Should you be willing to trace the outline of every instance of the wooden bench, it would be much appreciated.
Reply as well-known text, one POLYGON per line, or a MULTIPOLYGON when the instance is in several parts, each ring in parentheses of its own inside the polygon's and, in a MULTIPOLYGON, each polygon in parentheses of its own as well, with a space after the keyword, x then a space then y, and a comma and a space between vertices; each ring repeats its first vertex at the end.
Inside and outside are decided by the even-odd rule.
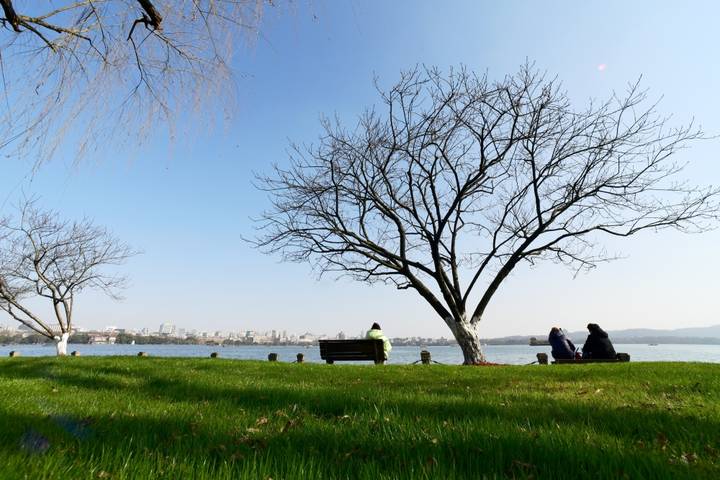
POLYGON ((336 361, 374 361, 375 364, 383 364, 385 360, 384 348, 382 340, 372 340, 364 339, 362 340, 320 340, 319 343, 321 359, 325 360, 327 364, 332 364, 336 361))
MULTIPOLYGON (((616 358, 612 359, 557 359, 552 362, 554 364, 574 364, 597 363, 607 363, 630 362, 630 355, 626 353, 617 353, 616 358)), ((548 355, 544 353, 537 353, 538 362, 541 364, 548 364, 548 355)))

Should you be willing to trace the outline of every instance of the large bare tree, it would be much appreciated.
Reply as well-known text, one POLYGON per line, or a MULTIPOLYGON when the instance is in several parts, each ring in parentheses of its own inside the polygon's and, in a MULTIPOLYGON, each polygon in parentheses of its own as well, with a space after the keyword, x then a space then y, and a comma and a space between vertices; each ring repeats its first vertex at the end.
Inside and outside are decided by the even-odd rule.
POLYGON ((88 220, 77 222, 58 221, 56 212, 39 210, 31 200, 22 205, 16 218, 7 218, 0 221, 0 308, 16 320, 40 335, 56 340, 58 355, 66 355, 68 339, 73 330, 73 307, 77 295, 85 289, 99 289, 114 298, 125 282, 124 278, 107 271, 108 267, 122 264, 135 253, 131 248, 119 241, 103 228, 96 226, 88 220), (36 297, 49 301, 52 307, 52 321, 30 308, 28 300, 36 297))
POLYGON ((137 141, 152 133, 161 125, 171 125, 180 113, 195 110, 214 118, 231 106, 234 88, 231 61, 237 46, 258 35, 259 22, 264 8, 279 3, 268 0, 66 0, 45 1, 0 0, 0 77, 2 92, 0 100, 0 148, 5 156, 13 153, 34 154, 42 161, 50 157, 63 139, 77 147, 78 155, 107 142, 137 141))
POLYGON ((347 129, 337 121, 323 121, 324 132, 316 146, 294 148, 288 168, 275 167, 274 173, 259 178, 260 187, 270 192, 272 205, 259 220, 258 245, 267 252, 280 252, 287 261, 312 262, 321 274, 334 273, 362 281, 391 283, 400 289, 414 289, 448 325, 462 349, 466 365, 485 361, 477 330, 490 301, 508 276, 522 263, 551 260, 583 270, 610 259, 598 243, 602 236, 629 237, 645 230, 676 229, 686 231, 705 231, 718 217, 718 188, 702 188, 675 181, 683 165, 674 162, 673 154, 703 134, 693 126, 669 127, 636 83, 623 95, 576 110, 558 84, 528 66, 496 83, 460 68, 445 76, 435 69, 419 69, 403 74, 398 84, 381 94, 381 106, 364 112, 355 127, 347 129))

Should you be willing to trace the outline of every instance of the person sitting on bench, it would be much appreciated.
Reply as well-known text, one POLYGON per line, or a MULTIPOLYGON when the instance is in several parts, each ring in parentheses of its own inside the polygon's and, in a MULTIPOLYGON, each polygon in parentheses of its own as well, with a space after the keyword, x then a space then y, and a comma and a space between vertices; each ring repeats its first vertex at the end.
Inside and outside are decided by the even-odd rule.
POLYGON ((618 357, 609 338, 607 333, 596 324, 590 323, 586 327, 590 332, 582 349, 583 353, 581 358, 585 359, 614 359, 618 357))
POLYGON ((565 335, 565 333, 559 327, 553 327, 549 333, 548 340, 552 348, 552 355, 554 359, 574 359, 576 347, 565 335))
POLYGON ((379 324, 376 322, 372 324, 371 328, 366 335, 366 339, 377 339, 383 341, 384 355, 386 362, 388 359, 389 352, 393 349, 389 340, 384 334, 379 324))

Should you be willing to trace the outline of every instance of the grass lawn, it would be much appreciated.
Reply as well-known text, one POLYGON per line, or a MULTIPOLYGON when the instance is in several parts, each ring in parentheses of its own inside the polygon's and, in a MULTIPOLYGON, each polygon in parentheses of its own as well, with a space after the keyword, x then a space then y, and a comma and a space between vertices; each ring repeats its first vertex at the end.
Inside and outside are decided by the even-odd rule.
POLYGON ((511 367, 303 365, 214 359, 172 359, 127 357, 0 358, 0 478, 118 479, 122 478, 227 479, 458 478, 720 478, 720 364, 646 363, 511 367))

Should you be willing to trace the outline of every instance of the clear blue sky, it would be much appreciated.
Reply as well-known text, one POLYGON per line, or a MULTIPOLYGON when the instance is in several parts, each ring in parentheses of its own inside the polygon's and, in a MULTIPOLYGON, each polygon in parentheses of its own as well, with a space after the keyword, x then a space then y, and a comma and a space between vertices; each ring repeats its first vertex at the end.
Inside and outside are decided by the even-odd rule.
MULTIPOLYGON (((421 63, 446 68, 462 64, 495 78, 516 70, 527 58, 560 79, 580 107, 591 97, 603 98, 641 76, 653 96, 665 95, 659 108, 681 123, 694 117, 710 134, 720 134, 719 4, 715 2, 629 2, 323 1, 297 5, 293 13, 268 11, 257 44, 238 53, 235 64, 240 90, 239 109, 229 123, 208 129, 200 116, 191 116, 174 141, 162 133, 141 146, 99 152, 74 169, 70 156, 56 159, 29 176, 30 165, 3 159, 0 207, 5 209, 23 193, 39 195, 43 204, 71 218, 87 215, 145 253, 129 262, 124 269, 132 283, 119 304, 97 294, 86 294, 76 302, 76 323, 83 326, 157 327, 162 321, 200 330, 283 329, 294 332, 356 333, 378 320, 390 336, 449 336, 448 330, 416 293, 329 279, 317 281, 308 265, 283 264, 250 248, 240 237, 253 234, 250 218, 263 210, 267 199, 251 187, 252 171, 267 171, 271 163, 286 163, 288 141, 311 142, 318 136, 320 114, 335 114, 348 122, 377 99, 371 82, 376 74, 384 86, 396 80, 400 71, 421 63)), ((608 250, 625 254, 626 258, 574 279, 571 271, 549 264, 520 269, 501 289, 483 319, 482 336, 546 332, 554 323, 575 331, 591 320, 607 328, 700 326, 720 323, 720 231, 701 235, 688 236, 669 232, 643 235, 621 243, 608 243, 608 250)), ((720 184, 719 140, 711 140, 682 153, 682 159, 692 161, 685 177, 701 184, 720 184)))

